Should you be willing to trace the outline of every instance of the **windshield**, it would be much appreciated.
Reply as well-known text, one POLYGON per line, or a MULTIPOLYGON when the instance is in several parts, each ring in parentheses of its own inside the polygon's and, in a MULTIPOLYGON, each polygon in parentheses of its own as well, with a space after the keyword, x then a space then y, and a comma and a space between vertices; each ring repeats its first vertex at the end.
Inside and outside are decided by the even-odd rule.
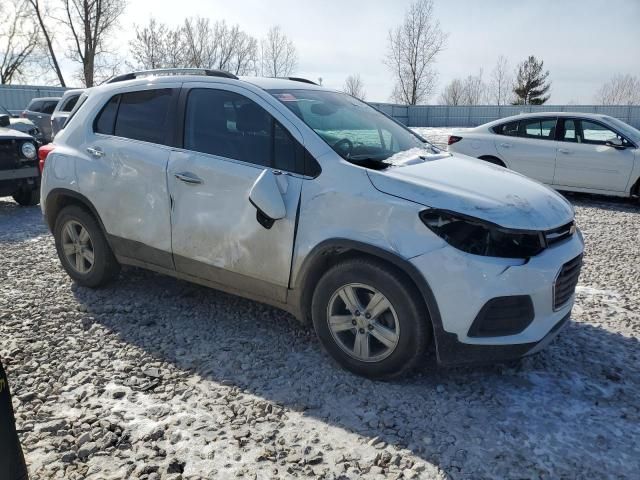
POLYGON ((350 161, 383 161, 401 152, 413 149, 428 149, 437 154, 438 150, 421 137, 387 117, 369 105, 346 94, 336 92, 317 90, 279 90, 268 91, 309 126, 343 158, 350 161))
POLYGON ((4 106, 0 105, 0 114, 5 114, 10 116, 11 118, 12 116, 11 114, 4 106))

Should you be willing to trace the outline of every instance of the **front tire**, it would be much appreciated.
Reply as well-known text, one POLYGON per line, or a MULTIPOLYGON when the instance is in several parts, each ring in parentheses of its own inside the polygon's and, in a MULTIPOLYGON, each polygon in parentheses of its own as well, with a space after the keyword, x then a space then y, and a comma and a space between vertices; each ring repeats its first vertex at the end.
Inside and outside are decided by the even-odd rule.
POLYGON ((114 279, 118 274, 120 267, 95 217, 86 210, 76 205, 71 205, 63 209, 56 218, 54 229, 54 234, 56 249, 63 267, 72 279, 79 285, 91 288, 96 288, 105 284, 114 279))
POLYGON ((328 270, 317 284, 312 301, 312 318, 315 330, 323 347, 342 367, 356 374, 375 379, 387 379, 400 376, 410 371, 423 356, 431 337, 427 310, 414 285, 400 273, 380 262, 364 258, 356 258, 341 263, 328 270))
POLYGON ((21 206, 33 206, 37 205, 40 201, 40 188, 31 189, 25 188, 21 188, 12 195, 13 199, 21 206))

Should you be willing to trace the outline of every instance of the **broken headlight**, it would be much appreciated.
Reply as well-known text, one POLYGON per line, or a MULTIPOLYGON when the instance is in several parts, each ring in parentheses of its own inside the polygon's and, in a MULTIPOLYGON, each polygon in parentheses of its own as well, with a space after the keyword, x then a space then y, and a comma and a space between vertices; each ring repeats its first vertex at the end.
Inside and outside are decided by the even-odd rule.
POLYGON ((428 228, 451 245, 458 249, 471 254, 494 257, 513 258, 529 258, 541 252, 545 247, 545 240, 541 232, 525 230, 508 229, 492 223, 472 217, 448 211, 435 209, 421 211, 420 218, 428 228))

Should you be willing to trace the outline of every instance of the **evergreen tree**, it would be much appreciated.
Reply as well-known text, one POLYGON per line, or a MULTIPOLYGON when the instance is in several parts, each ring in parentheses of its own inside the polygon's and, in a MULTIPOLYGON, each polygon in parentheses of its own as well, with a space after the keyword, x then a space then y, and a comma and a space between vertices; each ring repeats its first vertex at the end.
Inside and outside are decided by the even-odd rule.
POLYGON ((549 95, 544 96, 550 89, 551 83, 547 81, 549 71, 543 71, 543 61, 538 59, 532 55, 526 60, 518 65, 516 82, 514 87, 514 91, 516 98, 515 105, 529 104, 534 105, 542 105, 550 98, 549 95))

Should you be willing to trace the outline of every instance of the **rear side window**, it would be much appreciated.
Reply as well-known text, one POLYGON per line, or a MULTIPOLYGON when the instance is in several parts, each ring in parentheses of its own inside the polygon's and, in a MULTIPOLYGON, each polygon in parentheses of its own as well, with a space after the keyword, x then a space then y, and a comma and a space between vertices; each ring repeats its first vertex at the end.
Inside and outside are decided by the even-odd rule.
POLYGON ((517 136, 519 127, 519 121, 513 121, 515 122, 510 122, 493 127, 493 130, 496 134, 510 136, 517 136))
POLYGON ((60 111, 65 112, 71 112, 75 106, 80 96, 81 95, 76 95, 78 96, 73 96, 66 99, 64 104, 61 108, 60 111))
POLYGON ((302 173, 304 169, 304 150, 281 124, 255 102, 241 95, 228 91, 209 89, 194 89, 189 94, 185 113, 184 148, 191 150, 292 172, 302 173))
POLYGON ((115 122, 120 95, 117 95, 112 97, 99 114, 94 123, 94 132, 109 135, 113 135, 114 131, 115 122))
POLYGON ((556 119, 544 119, 536 118, 534 119, 524 120, 520 122, 520 131, 519 136, 527 138, 549 139, 552 140, 555 138, 556 124, 556 119))
POLYGON ((26 109, 26 110, 36 112, 40 112, 43 102, 41 101, 34 101, 30 102, 26 109))
POLYGON ((169 136, 168 114, 172 93, 172 89, 161 89, 157 90, 147 90, 122 94, 116 120, 114 133, 116 136, 156 143, 164 143, 169 136))
POLYGON ((125 93, 112 97, 108 103, 104 106, 94 122, 94 132, 160 144, 168 144, 171 137, 171 119, 169 113, 173 95, 173 89, 159 89, 125 93))
POLYGON ((577 120, 571 119, 565 119, 563 122, 563 129, 561 133, 561 141, 568 142, 572 142, 576 143, 580 140, 578 134, 577 120))
POLYGON ((57 105, 58 101, 44 101, 41 107, 40 112, 46 114, 51 115, 57 105))

